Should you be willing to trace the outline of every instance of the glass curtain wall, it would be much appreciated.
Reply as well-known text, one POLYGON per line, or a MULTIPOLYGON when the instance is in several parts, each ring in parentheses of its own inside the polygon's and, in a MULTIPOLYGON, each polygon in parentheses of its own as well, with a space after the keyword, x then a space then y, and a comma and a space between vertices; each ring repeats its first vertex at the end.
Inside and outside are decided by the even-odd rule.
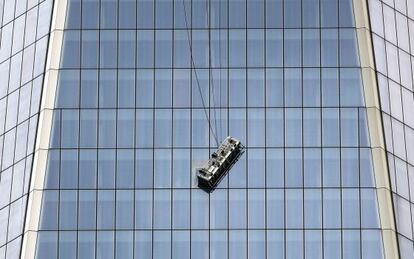
POLYGON ((37 128, 41 94, 49 34, 49 29, 53 0, 30 0, 26 1, 20 0, 1 0, 0 5, 0 258, 15 259, 20 258, 21 243, 25 219, 28 190, 32 166, 35 139, 37 128))
POLYGON ((221 258, 383 258, 383 253, 376 194, 352 4, 352 0, 228 0, 81 0, 69 0, 62 52, 36 254, 36 258, 221 258), (209 194, 197 187, 195 169, 203 164, 217 147, 215 136, 221 141, 228 135, 238 138, 246 145, 247 151, 213 192, 209 194))
POLYGON ((414 206, 414 117, 413 80, 414 30, 414 2, 399 0, 369 0, 371 19, 371 25, 379 89, 381 100, 381 106, 391 183, 393 192, 394 210, 397 226, 398 238, 401 258, 412 258, 414 254, 413 240, 414 206))

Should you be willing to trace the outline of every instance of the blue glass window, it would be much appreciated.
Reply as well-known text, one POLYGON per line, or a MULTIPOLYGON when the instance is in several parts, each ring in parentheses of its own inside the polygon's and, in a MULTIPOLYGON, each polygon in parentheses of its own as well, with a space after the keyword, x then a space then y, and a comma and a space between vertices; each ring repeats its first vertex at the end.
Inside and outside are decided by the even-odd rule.
POLYGON ((50 150, 48 153, 47 163, 45 179, 45 188, 50 189, 58 189, 59 185, 59 178, 60 158, 60 151, 58 150, 50 150))
MULTIPOLYGON (((115 224, 115 192, 112 190, 98 190, 97 211, 97 229, 113 229, 115 224)), ((112 242, 108 242, 105 247, 102 245, 102 249, 104 247, 110 248, 112 242)), ((98 232, 98 247, 100 247, 99 236, 98 232)), ((98 250, 98 257, 99 255, 99 248, 98 250)), ((99 257, 102 258, 104 257, 99 257)))
POLYGON ((316 148, 306 148, 308 149, 304 149, 304 185, 307 187, 320 187, 321 185, 322 175, 321 150, 316 148))
POLYGON ((303 250, 303 234, 301 230, 287 230, 285 236, 286 234, 286 241, 285 239, 286 245, 285 244, 286 249, 286 258, 303 258, 304 251, 303 250))
POLYGON ((80 129, 79 146, 83 148, 86 147, 96 147, 97 145, 97 111, 95 110, 81 110, 80 113, 80 129))
POLYGON ((79 128, 79 114, 78 110, 62 110, 62 121, 61 142, 61 147, 66 148, 75 148, 78 146, 79 128))
POLYGON ((158 69, 160 70, 155 70, 155 105, 158 107, 171 107, 172 103, 172 75, 171 70, 158 69))
POLYGON ((335 148, 325 148, 324 147, 322 156, 323 158, 323 186, 326 187, 339 187, 340 183, 340 154, 339 149, 335 148))
POLYGON ((117 231, 116 234, 116 239, 115 248, 116 246, 115 254, 115 258, 120 259, 132 259, 133 257, 133 232, 131 231, 117 231))
POLYGON ((263 107, 264 105, 265 97, 264 76, 264 70, 260 69, 250 69, 248 70, 247 79, 248 77, 247 85, 247 89, 248 93, 247 94, 248 106, 255 107, 263 107))
MULTIPOLYGON (((154 63, 154 31, 150 30, 138 30, 137 33, 137 67, 142 68, 149 68, 153 67, 154 63)), ((149 1, 147 2, 153 2, 151 1, 153 0, 149 1)), ((146 15, 143 16, 146 17, 146 15)))
POLYGON ((249 109, 247 115, 249 119, 247 121, 248 142, 249 146, 256 147, 264 147, 265 145, 265 113, 264 109, 249 109))
POLYGON ((363 90, 361 74, 361 69, 343 68, 340 71, 340 100, 341 106, 348 106, 357 107, 363 105, 363 90))
POLYGON ((173 220, 173 228, 176 229, 188 229, 190 226, 190 194, 189 190, 174 190, 173 193, 173 220))
POLYGON ((324 189, 323 192, 323 220, 324 218, 323 227, 326 228, 340 228, 341 226, 341 197, 340 190, 336 189, 324 189))
POLYGON ((81 73, 81 108, 96 108, 98 104, 98 72, 95 70, 82 70, 81 73))
POLYGON ((103 68, 115 68, 117 65, 117 31, 113 30, 102 30, 100 33, 100 67, 103 68))
POLYGON ((95 232, 89 231, 81 231, 79 232, 78 233, 78 246, 77 244, 78 252, 78 259, 85 259, 94 258, 95 256, 95 232))
POLYGON ((158 0, 155 6, 156 10, 155 13, 156 21, 156 27, 159 28, 169 28, 172 26, 173 22, 173 1, 165 0, 158 0))
POLYGON ((154 222, 153 223, 153 228, 156 229, 163 229, 170 228, 171 226, 171 192, 168 190, 161 190, 157 189, 159 190, 154 190, 154 197, 153 212, 154 210, 153 218, 154 222))
POLYGON ((153 119, 154 115, 152 110, 137 110, 136 113, 136 147, 138 148, 149 147, 153 146, 153 138, 154 130, 153 119))
POLYGON ((251 188, 257 188, 264 187, 265 185, 265 153, 264 149, 256 149, 252 152, 248 152, 248 171, 250 172, 254 172, 254 175, 250 174, 248 178, 248 186, 251 188))
POLYGON ((331 108, 322 109, 322 145, 326 147, 330 147, 339 146, 339 113, 338 109, 332 108, 331 108))
POLYGON ((171 147, 172 141, 172 114, 171 110, 161 109, 155 111, 155 126, 154 141, 154 145, 157 147, 171 147))
POLYGON ((45 232, 43 231, 38 233, 38 238, 36 248, 36 259, 49 258, 57 258, 57 232, 45 232))
POLYGON ((99 107, 106 108, 112 108, 116 107, 117 97, 116 99, 117 85, 117 71, 115 70, 106 70, 105 73, 98 73, 100 74, 99 85, 99 107))
POLYGON ((134 258, 141 259, 152 258, 152 251, 153 247, 152 238, 152 232, 150 231, 136 231, 135 233, 134 246, 134 258))
POLYGON ((79 188, 83 188, 90 189, 96 188, 97 176, 97 152, 93 150, 80 150, 79 155, 79 188))
POLYGON ((112 231, 98 231, 97 234, 97 241, 96 254, 97 258, 105 259, 109 259, 114 257, 114 232, 112 231))
POLYGON ((125 149, 118 149, 117 152, 117 165, 116 184, 117 188, 133 188, 134 186, 134 152, 133 150, 125 149))
POLYGON ((302 31, 303 35, 303 66, 310 67, 318 67, 320 64, 320 31, 316 29, 306 29, 302 31))
POLYGON ((327 258, 340 258, 341 256, 341 232, 338 230, 324 230, 324 257, 327 258))
POLYGON ((209 250, 207 246, 205 244, 208 242, 209 238, 208 232, 206 231, 193 230, 191 233, 191 245, 192 249, 191 253, 191 257, 196 257, 202 259, 208 259, 209 250))
POLYGON ((156 149, 154 152, 154 187, 157 188, 162 188, 162 187, 166 188, 171 187, 171 154, 170 150, 164 149, 156 149))
POLYGON ((139 107, 152 107, 154 102, 154 88, 153 84, 154 80, 154 75, 153 70, 137 70, 136 77, 136 106, 139 107))
POLYGON ((338 66, 338 58, 339 54, 338 45, 338 30, 336 29, 322 29, 321 32, 321 56, 322 66, 327 67, 334 67, 338 66))
POLYGON ((155 1, 151 0, 137 0, 137 24, 139 28, 153 28, 154 26, 154 9, 155 1))
POLYGON ((354 29, 341 29, 339 34, 340 40, 340 62, 341 66, 358 66, 359 64, 358 45, 356 37, 356 33, 354 29))
POLYGON ((310 229, 317 229, 322 227, 322 193, 320 189, 308 189, 304 190, 304 227, 310 229))
POLYGON ((152 219, 153 195, 153 191, 151 190, 137 190, 135 193, 135 228, 140 229, 148 229, 152 228, 152 219))
MULTIPOLYGON (((99 54, 98 56, 99 46, 98 44, 99 40, 99 31, 85 30, 83 31, 82 32, 82 53, 81 57, 82 67, 85 68, 97 68, 98 66, 98 62, 99 54)), ((83 71, 81 72, 85 72, 87 71, 83 71)))
POLYGON ((290 0, 284 2, 284 27, 287 28, 299 28, 301 25, 301 17, 302 19, 301 10, 301 0, 290 0))
POLYGON ((190 114, 191 114, 190 110, 186 109, 177 109, 173 111, 173 143, 174 147, 189 147, 190 145, 190 114))
POLYGON ((80 23, 81 19, 80 14, 81 16, 81 0, 69 0, 68 3, 65 28, 70 29, 75 29, 80 27, 80 23))
POLYGON ((281 69, 266 69, 265 78, 266 76, 266 105, 272 107, 282 107, 283 105, 284 100, 283 87, 284 87, 283 80, 283 70, 281 69))
POLYGON ((115 147, 116 137, 116 111, 114 110, 99 110, 99 147, 104 147, 108 148, 115 147))
POLYGON ((135 133, 134 129, 135 123, 134 118, 135 120, 135 112, 134 110, 126 109, 124 110, 120 109, 118 110, 117 119, 117 146, 120 148, 133 148, 135 143, 134 142, 135 133))
POLYGON ((246 104, 246 74, 244 70, 234 69, 230 69, 229 72, 229 96, 232 96, 231 97, 229 101, 229 105, 232 107, 236 107, 245 106, 246 104))
POLYGON ((259 28, 264 27, 264 19, 265 15, 264 14, 265 0, 256 0, 252 1, 247 1, 247 27, 252 28, 259 28))
POLYGON ((79 85, 80 87, 79 78, 80 75, 78 70, 63 70, 59 72, 57 91, 56 106, 59 108, 77 108, 79 105, 79 85))
POLYGON ((152 150, 142 149, 138 149, 137 151, 136 149, 135 176, 135 184, 136 188, 148 188, 153 186, 153 152, 152 150))
POLYGON ((121 28, 125 28, 132 29, 136 27, 136 12, 137 10, 136 5, 136 1, 130 0, 120 0, 119 3, 119 22, 118 27, 121 28))
MULTIPOLYGON (((119 31, 118 32, 118 43, 119 41, 118 48, 118 67, 121 68, 134 68, 135 66, 135 61, 136 53, 135 55, 136 45, 136 32, 132 30, 121 30, 119 31)), ((120 4, 121 6, 122 4, 122 0, 120 4)))
POLYGON ((360 257, 360 252, 361 248, 360 241, 360 232, 357 230, 344 230, 343 233, 343 240, 342 238, 343 246, 343 258, 356 258, 360 257))
POLYGON ((321 110, 316 108, 308 108, 303 110, 303 130, 304 146, 313 147, 321 146, 321 110))
MULTIPOLYGON (((260 29, 251 29, 247 30, 247 62, 248 66, 257 67, 263 66, 264 62, 264 44, 265 46, 264 37, 264 30, 260 29)), ((251 2, 259 2, 260 0, 258 1, 248 1, 251 2)), ((260 14, 255 14, 258 15, 260 14)))
POLYGON ((301 69, 285 69, 285 101, 285 105, 288 107, 300 107, 302 104, 302 73, 301 69))
MULTIPOLYGON (((229 31, 229 66, 232 67, 242 67, 246 66, 246 31, 244 30, 238 30, 234 29, 229 31)), ((236 19, 240 20, 240 16, 236 19)))
POLYGON ((91 191, 81 190, 79 192, 79 214, 78 229, 83 229, 81 230, 90 229, 95 229, 96 227, 96 200, 97 196, 95 191, 91 191))
POLYGON ((229 215, 230 219, 229 220, 230 228, 242 228, 246 227, 247 222, 246 215, 246 205, 247 207, 246 200, 246 190, 230 190, 229 195, 229 215))
POLYGON ((308 107, 319 107, 321 104, 321 82, 320 75, 321 71, 318 69, 310 68, 306 68, 304 69, 303 70, 303 106, 308 107))
POLYGON ((78 31, 65 31, 63 39, 63 42, 61 58, 61 64, 62 68, 79 68, 80 66, 80 32, 78 31))
POLYGON ((304 0, 302 3, 303 12, 302 13, 302 17, 303 21, 302 23, 303 27, 314 28, 319 26, 320 15, 319 12, 320 11, 319 0, 304 0))
POLYGON ((338 25, 338 0, 321 0, 321 23, 322 27, 337 27, 338 25))
POLYGON ((211 197, 210 202, 210 228, 214 229, 218 229, 227 228, 228 224, 228 195, 227 190, 223 189, 216 189, 214 197, 211 197))
POLYGON ((77 201, 77 192, 72 190, 61 190, 60 192, 59 217, 59 228, 65 230, 72 230, 77 228, 77 214, 78 216, 77 210, 78 206, 77 201))
POLYGON ((116 193, 116 225, 115 225, 117 230, 120 229, 132 229, 134 224, 134 192, 130 190, 117 190, 116 193))
MULTIPOLYGON (((297 67, 301 66, 302 54, 302 47, 301 30, 297 29, 285 29, 284 32, 284 65, 288 67, 297 67)), ((298 0, 290 0, 292 1, 288 1, 288 3, 292 3, 298 0)))
POLYGON ((99 22, 99 0, 83 0, 82 3, 82 28, 87 29, 94 29, 98 28, 99 22))
POLYGON ((358 189, 354 189, 349 188, 351 189, 343 189, 342 192, 342 216, 343 220, 342 225, 345 228, 359 228, 360 226, 360 205, 359 207, 360 202, 359 198, 360 194, 358 189))
POLYGON ((283 30, 272 29, 268 29, 267 31, 266 29, 266 55, 265 57, 267 66, 280 67, 282 66, 283 62, 283 30))
POLYGON ((203 229, 207 229, 209 226, 209 196, 207 193, 200 189, 193 189, 191 192, 191 226, 192 228, 203 229))
POLYGON ((354 148, 342 148, 341 151, 341 168, 342 182, 342 186, 349 187, 358 187, 359 185, 359 174, 360 176, 359 169, 359 154, 358 149, 354 148))
POLYGON ((101 9, 100 22, 100 28, 103 29, 109 29, 116 28, 117 26, 117 8, 118 4, 116 0, 101 0, 100 11, 101 9))
POLYGON ((229 26, 232 28, 244 28, 246 25, 246 0, 229 0, 229 26))
POLYGON ((101 149, 98 152, 98 188, 106 188, 110 189, 114 187, 115 185, 115 151, 113 150, 101 149))
POLYGON ((43 230, 53 230, 57 229, 58 225, 58 191, 54 191, 48 190, 43 192, 42 203, 42 207, 41 211, 42 211, 40 223, 40 229, 43 230))
MULTIPOLYGON (((157 30, 155 33, 155 66, 158 68, 171 67, 172 63, 172 31, 170 30, 157 30)), ((166 2, 171 2, 168 0, 160 0, 166 2)), ((143 51, 150 51, 147 49, 143 51)))
POLYGON ((266 183, 267 187, 283 187, 284 185, 284 153, 283 149, 267 149, 266 152, 266 183))
POLYGON ((77 150, 62 150, 61 153, 61 158, 60 179, 60 187, 65 189, 70 188, 77 188, 78 184, 78 154, 77 150))
POLYGON ((285 145, 289 147, 298 147, 302 145, 302 110, 299 108, 289 108, 285 109, 285 145))

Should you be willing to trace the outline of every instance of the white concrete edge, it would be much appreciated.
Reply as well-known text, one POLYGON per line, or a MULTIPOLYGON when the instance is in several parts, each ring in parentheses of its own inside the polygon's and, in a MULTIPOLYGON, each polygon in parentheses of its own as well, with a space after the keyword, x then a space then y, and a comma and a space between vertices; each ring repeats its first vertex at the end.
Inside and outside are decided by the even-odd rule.
POLYGON ((379 97, 375 68, 374 53, 370 28, 368 4, 367 0, 353 0, 353 6, 357 36, 359 53, 362 70, 362 76, 365 102, 367 109, 367 116, 370 142, 371 146, 378 206, 382 236, 384 257, 386 259, 398 259, 399 255, 392 198, 391 187, 389 179, 389 173, 387 164, 382 121, 381 117, 379 97))
POLYGON ((37 236, 37 232, 39 228, 39 224, 42 196, 43 185, 47 160, 47 149, 49 145, 53 113, 57 82, 57 71, 59 64, 63 39, 63 32, 66 14, 67 0, 54 0, 50 33, 44 80, 42 91, 42 96, 35 147, 28 198, 28 202, 23 239, 21 255, 20 259, 35 259, 37 236))

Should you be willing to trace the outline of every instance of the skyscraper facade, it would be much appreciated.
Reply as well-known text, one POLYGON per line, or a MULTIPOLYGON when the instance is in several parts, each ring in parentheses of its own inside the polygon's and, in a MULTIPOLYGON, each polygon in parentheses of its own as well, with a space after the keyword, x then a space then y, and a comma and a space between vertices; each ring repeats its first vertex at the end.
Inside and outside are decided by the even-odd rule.
POLYGON ((0 83, 0 142, 1 146, 0 203, 0 258, 259 258, 412 258, 414 254, 411 194, 414 190, 414 118, 411 113, 414 109, 411 49, 414 44, 414 2, 403 0, 67 0, 22 1, 4 0, 1 31, 0 72, 8 83, 0 83), (216 188, 209 193, 197 186, 196 170, 204 164, 228 135, 238 138, 246 147, 246 151, 216 188))
POLYGON ((413 110, 414 106, 413 97, 413 68, 412 57, 414 49, 414 3, 410 1, 370 1, 373 46, 376 60, 376 71, 380 96, 383 125, 391 183, 398 239, 402 258, 410 258, 414 255, 413 240, 413 200, 414 166, 414 123, 413 110))
POLYGON ((18 258, 21 250, 23 230, 25 220, 29 186, 39 114, 39 110, 45 67, 46 55, 48 47, 49 29, 53 0, 31 0, 25 1, 17 0, 0 1, 0 93, 0 211, 0 258, 18 258))

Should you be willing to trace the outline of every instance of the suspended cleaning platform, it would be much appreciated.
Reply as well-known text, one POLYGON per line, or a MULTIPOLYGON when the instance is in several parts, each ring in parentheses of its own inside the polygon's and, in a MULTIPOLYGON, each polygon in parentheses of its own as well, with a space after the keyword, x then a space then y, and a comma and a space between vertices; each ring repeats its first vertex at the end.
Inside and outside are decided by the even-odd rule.
POLYGON ((197 170, 198 184, 201 188, 214 189, 226 174, 237 161, 244 152, 244 147, 240 141, 230 136, 228 136, 222 143, 216 152, 212 152, 211 157, 205 166, 197 170))

